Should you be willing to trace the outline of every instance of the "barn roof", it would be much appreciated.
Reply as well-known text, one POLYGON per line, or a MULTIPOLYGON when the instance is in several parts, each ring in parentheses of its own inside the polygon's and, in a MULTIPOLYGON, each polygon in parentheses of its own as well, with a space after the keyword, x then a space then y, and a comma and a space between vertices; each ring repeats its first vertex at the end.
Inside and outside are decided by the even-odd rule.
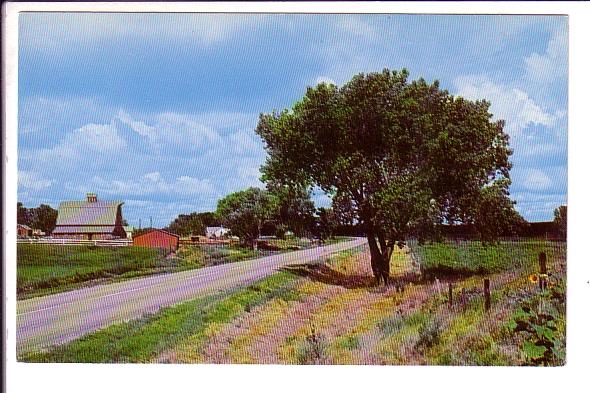
POLYGON ((58 215, 56 223, 56 228, 63 226, 101 226, 105 225, 114 226, 116 222, 118 208, 124 203, 121 201, 98 201, 94 202, 80 201, 65 201, 60 203, 58 210, 58 215))
POLYGON ((175 237, 180 238, 180 236, 176 234, 172 233, 162 229, 153 228, 145 232, 138 234, 134 234, 133 237, 134 239, 154 232, 160 232, 165 234, 171 236, 175 237))

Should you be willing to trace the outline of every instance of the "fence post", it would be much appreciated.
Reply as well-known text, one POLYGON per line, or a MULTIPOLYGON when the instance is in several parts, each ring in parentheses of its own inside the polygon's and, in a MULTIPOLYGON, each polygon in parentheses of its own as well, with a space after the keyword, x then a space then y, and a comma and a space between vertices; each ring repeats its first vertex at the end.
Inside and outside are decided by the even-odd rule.
POLYGON ((546 289, 547 285, 546 274, 547 276, 547 257, 545 252, 541 252, 538 257, 539 263, 539 273, 540 271, 539 286, 541 290, 542 290, 546 289))
POLYGON ((452 282, 449 281, 448 285, 449 289, 449 294, 448 307, 449 309, 452 308, 453 302, 453 293, 452 282))
POLYGON ((489 279, 484 279, 484 299, 485 299, 484 304, 484 308, 487 312, 490 308, 491 303, 490 294, 490 283, 489 279))

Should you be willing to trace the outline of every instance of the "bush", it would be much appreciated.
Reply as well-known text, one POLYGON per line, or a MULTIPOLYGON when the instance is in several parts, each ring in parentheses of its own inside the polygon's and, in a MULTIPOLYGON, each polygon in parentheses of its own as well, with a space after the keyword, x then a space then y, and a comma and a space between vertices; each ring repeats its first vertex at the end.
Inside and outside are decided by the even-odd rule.
POLYGON ((304 342, 297 355, 298 364, 309 364, 314 365, 326 363, 326 357, 325 353, 327 348, 327 343, 323 337, 315 331, 315 327, 311 324, 310 334, 307 335, 304 342))
POLYGON ((537 365, 562 365, 565 360, 565 345, 563 334, 559 331, 558 324, 564 319, 565 311, 565 286, 562 280, 556 277, 550 277, 549 288, 535 296, 524 301, 507 326, 512 332, 517 333, 524 337, 522 349, 525 355, 528 364, 537 365))
POLYGON ((416 350, 422 350, 430 348, 439 343, 442 330, 442 325, 441 321, 437 318, 433 318, 421 326, 418 331, 418 339, 415 345, 416 350))

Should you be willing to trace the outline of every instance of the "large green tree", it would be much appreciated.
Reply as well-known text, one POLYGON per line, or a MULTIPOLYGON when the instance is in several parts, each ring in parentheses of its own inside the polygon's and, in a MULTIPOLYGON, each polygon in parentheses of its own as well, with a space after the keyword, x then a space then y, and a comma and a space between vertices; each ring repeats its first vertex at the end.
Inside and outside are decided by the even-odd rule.
POLYGON ((270 192, 275 199, 276 203, 276 213, 274 217, 275 225, 291 230, 296 237, 301 237, 307 234, 313 230, 315 208, 314 203, 311 199, 309 190, 302 188, 298 188, 274 185, 271 181, 267 186, 270 192))
POLYGON ((439 88, 438 80, 431 84, 422 79, 409 82, 406 69, 399 72, 386 69, 379 73, 359 74, 341 87, 324 83, 308 88, 303 98, 290 109, 261 115, 256 131, 264 141, 268 156, 262 170, 264 180, 286 185, 305 187, 317 185, 339 202, 339 206, 348 206, 348 211, 366 234, 371 254, 371 266, 377 281, 387 282, 389 274, 389 261, 395 245, 401 243, 416 228, 443 223, 476 223, 481 202, 488 187, 494 187, 503 191, 492 193, 501 205, 505 205, 510 170, 508 136, 503 132, 504 121, 493 121, 487 101, 471 101, 454 96, 439 88))
POLYGON ((224 225, 230 229, 232 235, 238 236, 243 243, 254 246, 255 240, 259 237, 261 229, 264 223, 275 215, 277 210, 277 200, 272 194, 267 191, 252 187, 245 190, 230 194, 218 201, 216 213, 224 225))
POLYGON ((27 225, 34 229, 39 229, 48 234, 52 232, 55 227, 58 213, 56 210, 45 204, 42 204, 36 208, 26 208, 21 202, 17 202, 17 223, 27 225))
POLYGON ((29 226, 31 225, 31 209, 27 209, 21 202, 17 202, 17 223, 29 226))
POLYGON ((189 214, 181 214, 170 223, 166 228, 170 232, 183 236, 194 235, 205 235, 205 228, 209 226, 216 226, 220 225, 220 219, 212 212, 194 212, 189 214))
POLYGON ((332 237, 333 233, 337 226, 338 226, 339 222, 332 208, 321 207, 317 209, 317 216, 315 224, 315 234, 320 240, 322 242, 327 239, 332 237))
POLYGON ((58 211, 45 204, 42 204, 34 210, 32 224, 32 228, 40 229, 46 233, 50 233, 55 229, 58 213, 58 211))

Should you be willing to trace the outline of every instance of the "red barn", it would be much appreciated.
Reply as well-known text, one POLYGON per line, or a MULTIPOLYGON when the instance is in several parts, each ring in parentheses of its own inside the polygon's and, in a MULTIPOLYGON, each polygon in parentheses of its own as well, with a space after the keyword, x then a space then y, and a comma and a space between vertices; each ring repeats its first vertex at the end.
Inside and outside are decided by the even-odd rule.
POLYGON ((175 234, 159 229, 152 229, 147 232, 138 235, 133 237, 133 245, 136 246, 157 248, 161 248, 169 250, 174 251, 178 249, 179 240, 179 236, 175 234))

